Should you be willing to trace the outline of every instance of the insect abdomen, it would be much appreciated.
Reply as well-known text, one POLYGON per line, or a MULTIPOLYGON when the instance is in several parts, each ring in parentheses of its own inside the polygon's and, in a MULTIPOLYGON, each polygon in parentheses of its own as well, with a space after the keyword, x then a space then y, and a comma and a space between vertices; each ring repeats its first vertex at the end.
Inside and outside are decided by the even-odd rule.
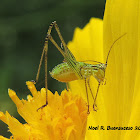
POLYGON ((62 63, 60 64, 53 68, 53 69, 50 73, 51 77, 61 82, 70 82, 71 81, 78 80, 78 78, 75 74, 70 68, 67 63, 62 63))

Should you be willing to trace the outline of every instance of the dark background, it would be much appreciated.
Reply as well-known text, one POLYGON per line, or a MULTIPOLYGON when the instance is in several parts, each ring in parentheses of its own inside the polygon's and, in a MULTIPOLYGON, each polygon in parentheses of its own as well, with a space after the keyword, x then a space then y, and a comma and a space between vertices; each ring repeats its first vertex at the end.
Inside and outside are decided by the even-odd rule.
MULTIPOLYGON (((26 0, 22 1, 14 0, 1 0, 0 7, 0 111, 3 111, 5 113, 6 110, 12 115, 22 122, 24 123, 24 120, 17 114, 16 107, 9 97, 8 94, 8 88, 15 90, 20 99, 26 97, 29 92, 26 87, 25 82, 29 80, 35 79, 41 55, 43 48, 44 41, 48 27, 52 21, 56 20, 59 26, 61 32, 64 38, 66 43, 73 39, 73 32, 76 27, 83 28, 89 21, 91 17, 96 17, 103 18, 105 4, 105 0, 58 0, 26 0)), ((48 72, 55 66, 63 61, 63 58, 56 48, 49 42, 48 63, 48 72)), ((59 82, 55 80, 48 76, 48 88, 53 92, 57 90, 59 93, 65 88, 65 84, 59 82)), ((7 137, 11 136, 7 129, 7 125, 0 121, 0 135, 7 137)), ((44 86, 44 64, 41 70, 40 78, 37 87, 39 89, 44 86)), ((51 34, 60 45, 60 42, 54 29, 51 34)))

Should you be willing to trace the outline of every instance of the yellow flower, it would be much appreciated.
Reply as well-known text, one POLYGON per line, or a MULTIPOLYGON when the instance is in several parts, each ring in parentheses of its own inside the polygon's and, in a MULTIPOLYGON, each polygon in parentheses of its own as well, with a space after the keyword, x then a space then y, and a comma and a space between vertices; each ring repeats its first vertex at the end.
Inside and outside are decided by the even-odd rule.
MULTIPOLYGON (((101 20, 92 18, 83 30, 77 28, 74 34, 73 41, 68 44, 70 49, 78 61, 89 60, 94 60, 99 61, 105 63, 108 52, 111 46, 115 40, 125 33, 127 34, 122 38, 116 42, 113 47, 109 56, 108 65, 106 69, 106 85, 101 85, 99 91, 97 99, 97 104, 98 108, 97 112, 91 112, 88 118, 86 134, 86 139, 105 140, 132 140, 130 139, 139 140, 140 138, 140 130, 135 130, 137 126, 140 128, 140 88, 139 84, 140 74, 140 26, 139 22, 140 20, 140 14, 139 9, 140 5, 140 1, 136 0, 119 0, 111 1, 113 0, 108 0, 106 4, 104 19, 103 21, 101 20), (133 130, 107 130, 107 126, 116 127, 133 127, 133 130), (99 130, 88 130, 89 126, 98 127, 99 125, 99 130), (104 126, 106 130, 100 130, 100 126, 104 126)), ((73 93, 79 92, 86 99, 85 89, 83 81, 74 81, 69 84, 73 93)), ((97 81, 91 77, 90 82, 91 88, 95 95, 97 88, 97 81)), ((92 98, 90 96, 90 104, 93 104, 92 98)))
MULTIPOLYGON (((18 112, 23 118, 26 122, 26 124, 23 124, 19 122, 16 118, 13 118, 7 111, 6 113, 0 112, 0 119, 4 122, 9 126, 9 130, 12 134, 13 135, 9 138, 11 139, 18 140, 84 140, 85 138, 85 134, 87 119, 87 107, 86 103, 83 99, 78 96, 73 96, 70 91, 65 91, 67 90, 62 91, 61 96, 57 93, 53 94, 48 90, 48 105, 42 109, 41 109, 37 111, 38 108, 45 104, 46 96, 46 92, 45 88, 42 88, 41 91, 37 91, 33 83, 34 82, 26 82, 27 85, 33 96, 29 95, 28 94, 27 100, 22 99, 22 100, 19 99, 16 94, 13 90, 9 89, 9 95, 12 100, 16 104, 18 112)), ((0 140, 4 140, 7 139, 1 136, 0 136, 0 140)))

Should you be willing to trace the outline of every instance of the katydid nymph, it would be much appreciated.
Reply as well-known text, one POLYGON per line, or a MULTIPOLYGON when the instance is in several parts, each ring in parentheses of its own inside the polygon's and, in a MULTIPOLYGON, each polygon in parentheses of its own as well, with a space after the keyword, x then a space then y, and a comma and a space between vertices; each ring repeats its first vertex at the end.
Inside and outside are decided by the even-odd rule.
MULTIPOLYGON (((47 61, 48 43, 49 39, 53 44, 59 51, 63 56, 64 58, 64 62, 55 66, 51 72, 50 73, 51 77, 61 82, 65 82, 66 84, 71 81, 78 80, 82 80, 82 78, 85 82, 85 89, 87 97, 88 111, 87 111, 89 114, 89 103, 87 85, 89 88, 94 102, 93 105, 93 110, 96 111, 95 107, 96 105, 96 101, 100 85, 104 80, 105 76, 105 73, 109 56, 111 50, 114 44, 121 38, 125 35, 126 34, 124 34, 114 41, 114 42, 111 46, 106 59, 106 63, 105 64, 100 62, 94 61, 92 61, 98 63, 96 64, 90 64, 83 62, 77 62, 74 56, 67 46, 61 34, 58 26, 56 22, 57 21, 55 21, 50 24, 45 41, 43 51, 41 57, 39 66, 36 78, 36 82, 38 81, 39 77, 40 70, 43 59, 44 54, 45 56, 45 84, 46 92, 47 92, 47 61), (92 91, 90 87, 89 81, 91 76, 92 76, 98 81, 98 85, 95 97, 93 95, 92 91), (53 26, 54 26, 60 39, 62 44, 60 48, 51 35, 51 33, 53 26)), ((46 104, 39 108, 38 110, 41 108, 45 107, 48 104, 47 93, 46 94, 46 104)))

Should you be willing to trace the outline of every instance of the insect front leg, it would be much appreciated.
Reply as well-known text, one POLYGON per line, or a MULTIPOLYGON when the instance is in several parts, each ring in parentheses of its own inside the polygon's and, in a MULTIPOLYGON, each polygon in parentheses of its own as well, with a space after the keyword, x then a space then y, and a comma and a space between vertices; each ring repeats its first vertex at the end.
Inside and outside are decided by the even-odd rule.
POLYGON ((87 79, 85 79, 85 85, 87 97, 88 109, 87 113, 90 114, 89 107, 89 100, 87 87, 87 79))
POLYGON ((98 84, 96 95, 94 100, 93 109, 94 111, 98 111, 95 109, 96 103, 96 101, 98 93, 99 92, 100 82, 98 84))
POLYGON ((90 85, 89 81, 90 83, 90 78, 88 78, 87 81, 88 86, 92 96, 93 100, 94 100, 94 96, 91 89, 90 85))

